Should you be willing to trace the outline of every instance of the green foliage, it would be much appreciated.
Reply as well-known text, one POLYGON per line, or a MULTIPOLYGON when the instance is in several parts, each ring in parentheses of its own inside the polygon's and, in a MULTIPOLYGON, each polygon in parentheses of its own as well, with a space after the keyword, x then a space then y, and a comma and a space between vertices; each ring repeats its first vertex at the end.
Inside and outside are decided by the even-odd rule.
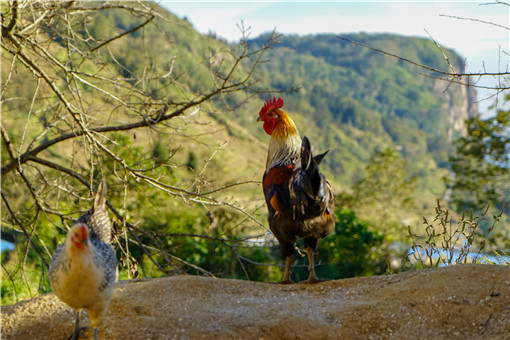
POLYGON ((198 169, 198 159, 196 154, 192 151, 190 151, 188 155, 188 159, 186 163, 187 168, 191 171, 197 171, 198 169))
POLYGON ((335 212, 336 221, 334 233, 326 238, 321 244, 321 248, 325 248, 324 251, 320 251, 319 262, 324 264, 317 268, 318 274, 323 277, 334 278, 342 278, 360 276, 375 275, 385 273, 387 266, 384 258, 379 257, 376 249, 381 247, 384 237, 365 221, 360 221, 352 210, 344 209, 340 209, 335 212))
POLYGON ((158 141, 154 147, 152 153, 152 155, 156 163, 156 164, 160 164, 164 163, 168 160, 170 156, 170 152, 169 147, 164 145, 161 141, 158 141))
POLYGON ((404 235, 405 223, 413 219, 413 215, 410 211, 413 201, 416 188, 416 180, 408 175, 408 166, 406 161, 398 151, 391 147, 375 152, 364 171, 364 177, 354 184, 352 194, 344 193, 337 197, 337 205, 347 207, 355 211, 357 215, 370 225, 371 231, 381 235, 382 240, 377 248, 377 258, 386 264, 385 268, 390 270, 397 269, 399 260, 405 251, 407 242, 404 235))
POLYGON ((447 181, 451 190, 451 200, 457 211, 480 211, 489 203, 497 210, 504 208, 506 212, 510 213, 510 166, 510 111, 498 110, 496 116, 484 119, 479 117, 471 118, 466 121, 467 135, 456 142, 456 154, 450 158, 454 175, 453 179, 447 181))
POLYGON ((399 241, 400 227, 395 227, 409 217, 407 212, 413 201, 416 179, 408 175, 408 166, 406 161, 398 151, 391 147, 375 152, 365 169, 363 178, 353 185, 353 194, 344 194, 339 196, 339 204, 353 208, 364 219, 371 222, 374 225, 388 238, 389 243, 395 241, 399 241))
MULTIPOLYGON (((190 274, 203 274, 205 270, 219 277, 246 279, 265 282, 279 280, 281 273, 277 270, 272 270, 270 265, 278 262, 280 256, 271 245, 264 246, 248 242, 245 235, 246 231, 242 226, 242 215, 221 208, 207 211, 198 207, 193 209, 184 209, 179 213, 162 211, 156 220, 154 213, 146 217, 146 229, 155 231, 159 236, 157 240, 146 240, 143 236, 141 239, 163 251, 167 251, 177 258, 183 259, 192 265, 176 261, 174 269, 190 274)), ((153 277, 165 275, 146 258, 141 248, 133 247, 130 251, 139 264, 139 275, 153 277)), ((158 260, 159 256, 157 254, 154 259, 158 260)))
POLYGON ((376 152, 371 159, 365 170, 365 177, 353 186, 353 191, 355 192, 356 200, 365 207, 375 205, 378 212, 383 214, 393 207, 406 207, 411 203, 414 190, 415 178, 408 178, 406 161, 398 151, 390 147, 376 152), (383 206, 390 207, 389 209, 382 209, 383 206))

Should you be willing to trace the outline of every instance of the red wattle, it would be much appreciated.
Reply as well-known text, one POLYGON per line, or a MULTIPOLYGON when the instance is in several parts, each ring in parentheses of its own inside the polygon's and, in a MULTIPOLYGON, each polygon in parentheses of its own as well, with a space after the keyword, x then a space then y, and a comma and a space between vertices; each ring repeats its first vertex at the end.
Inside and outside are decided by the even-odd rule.
POLYGON ((277 121, 277 119, 273 119, 269 121, 264 121, 263 127, 266 132, 268 135, 272 135, 273 132, 275 128, 277 121))

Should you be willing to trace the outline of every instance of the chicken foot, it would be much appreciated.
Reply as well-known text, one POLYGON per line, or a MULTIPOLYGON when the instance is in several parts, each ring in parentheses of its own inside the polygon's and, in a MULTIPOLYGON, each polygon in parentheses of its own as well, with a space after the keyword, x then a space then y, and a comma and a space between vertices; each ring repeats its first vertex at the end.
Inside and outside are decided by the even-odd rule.
POLYGON ((308 279, 300 282, 300 283, 311 284, 320 282, 325 280, 318 279, 315 272, 314 263, 314 255, 315 251, 312 247, 308 246, 307 245, 306 250, 306 251, 308 255, 309 262, 309 266, 308 268, 310 273, 308 279))
POLYGON ((80 339, 82 331, 86 329, 88 327, 80 327, 79 322, 80 310, 76 310, 76 317, 75 328, 73 332, 69 337, 68 340, 76 340, 80 339))

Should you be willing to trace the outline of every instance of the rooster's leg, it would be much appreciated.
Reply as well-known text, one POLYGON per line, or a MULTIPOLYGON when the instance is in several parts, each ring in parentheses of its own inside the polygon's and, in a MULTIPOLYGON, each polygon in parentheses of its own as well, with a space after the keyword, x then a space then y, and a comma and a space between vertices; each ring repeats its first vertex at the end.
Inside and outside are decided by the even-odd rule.
POLYGON ((306 249, 308 256, 309 261, 309 265, 308 269, 309 269, 309 277, 307 280, 300 282, 303 283, 316 283, 322 281, 317 278, 314 267, 314 250, 312 247, 308 246, 307 245, 306 249))
POLYGON ((295 283, 291 280, 290 275, 290 268, 292 260, 292 256, 287 256, 286 258, 286 262, 284 274, 281 282, 280 283, 284 284, 288 284, 295 283))

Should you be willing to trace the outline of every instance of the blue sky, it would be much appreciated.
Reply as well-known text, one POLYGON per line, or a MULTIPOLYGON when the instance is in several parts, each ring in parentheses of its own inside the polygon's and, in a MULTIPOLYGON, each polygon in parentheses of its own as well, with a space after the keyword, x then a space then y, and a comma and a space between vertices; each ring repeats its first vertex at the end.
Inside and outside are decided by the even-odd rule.
MULTIPOLYGON (((282 1, 278 2, 266 1, 253 2, 249 1, 193 2, 161 1, 161 5, 180 17, 187 17, 198 31, 204 33, 212 32, 231 41, 237 41, 242 37, 237 25, 243 20, 245 27, 251 27, 251 37, 275 29, 282 33, 312 34, 317 33, 333 33, 338 34, 356 32, 385 32, 429 38, 431 37, 443 46, 453 49, 466 58, 468 71, 473 72, 492 72, 505 71, 509 66, 509 46, 510 6, 496 5, 492 2, 456 1, 445 2, 433 1, 411 2, 389 2, 385 1, 357 2, 337 1, 331 2, 300 2, 282 1), (476 21, 453 18, 448 16, 474 19, 490 22, 496 25, 476 21)), ((489 83, 496 83, 495 79, 485 79, 489 83)))

